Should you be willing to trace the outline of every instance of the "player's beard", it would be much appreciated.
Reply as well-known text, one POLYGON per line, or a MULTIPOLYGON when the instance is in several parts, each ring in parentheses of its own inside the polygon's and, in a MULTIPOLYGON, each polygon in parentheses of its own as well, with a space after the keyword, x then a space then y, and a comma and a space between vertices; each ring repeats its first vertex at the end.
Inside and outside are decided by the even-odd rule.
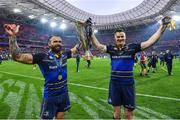
POLYGON ((57 46, 54 46, 51 48, 52 52, 57 54, 57 53, 61 52, 62 48, 60 45, 55 45, 57 46))
POLYGON ((125 42, 126 41, 118 41, 117 43, 116 41, 116 46, 122 48, 124 46, 125 42))

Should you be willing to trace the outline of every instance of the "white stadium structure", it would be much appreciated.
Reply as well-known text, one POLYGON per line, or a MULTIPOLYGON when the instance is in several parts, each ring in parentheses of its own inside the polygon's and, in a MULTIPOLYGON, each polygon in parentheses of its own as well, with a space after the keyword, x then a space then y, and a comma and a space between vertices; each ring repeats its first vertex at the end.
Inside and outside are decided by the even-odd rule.
POLYGON ((104 30, 117 28, 121 26, 127 27, 132 26, 143 24, 146 24, 156 20, 159 20, 162 15, 164 16, 168 16, 179 15, 180 13, 180 0, 146 0, 142 1, 139 5, 131 9, 127 10, 123 12, 120 11, 119 13, 108 15, 98 15, 87 12, 80 9, 69 3, 68 1, 64 0, 1 0, 0 3, 0 15, 4 17, 4 18, 8 18, 10 19, 12 18, 18 21, 21 21, 26 22, 29 24, 36 24, 39 19, 45 18, 49 20, 55 20, 56 22, 60 22, 64 21, 68 22, 79 21, 84 21, 88 18, 91 17, 94 23, 95 23, 95 27, 99 30, 104 30), (16 14, 17 14, 21 14, 17 16, 16 14), (14 13, 15 11, 16 13, 15 15, 14 13), (14 11, 12 10, 17 9, 14 11))

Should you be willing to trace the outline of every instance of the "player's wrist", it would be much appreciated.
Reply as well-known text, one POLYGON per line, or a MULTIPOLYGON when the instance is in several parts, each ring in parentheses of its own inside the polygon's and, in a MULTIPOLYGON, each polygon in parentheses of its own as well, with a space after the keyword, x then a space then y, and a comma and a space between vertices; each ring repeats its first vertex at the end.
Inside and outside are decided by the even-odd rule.
POLYGON ((16 35, 14 34, 10 35, 8 35, 10 39, 12 39, 16 38, 16 35))

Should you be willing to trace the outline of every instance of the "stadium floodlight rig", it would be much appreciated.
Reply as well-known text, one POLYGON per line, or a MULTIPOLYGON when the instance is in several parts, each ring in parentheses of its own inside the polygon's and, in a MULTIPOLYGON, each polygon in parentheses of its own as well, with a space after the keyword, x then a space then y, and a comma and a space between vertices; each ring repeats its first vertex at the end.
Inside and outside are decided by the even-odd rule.
POLYGON ((53 28, 57 26, 56 22, 52 21, 50 24, 50 28, 51 27, 53 28))
POLYGON ((45 18, 41 18, 41 23, 45 23, 49 21, 45 18))
MULTIPOLYGON (((49 20, 53 20, 55 16, 56 17, 56 21, 59 22, 64 19, 70 21, 84 21, 88 18, 91 17, 93 21, 94 23, 95 21, 95 26, 98 30, 107 29, 113 29, 122 26, 126 27, 139 25, 144 24, 146 24, 152 22, 160 15, 166 15, 170 16, 173 15, 169 12, 175 12, 180 11, 179 7, 178 7, 180 4, 179 0, 145 0, 135 8, 122 12, 116 14, 108 15, 97 15, 89 13, 78 8, 69 3, 65 0, 1 0, 0 2, 0 6, 1 10, 2 8, 6 11, 10 11, 16 8, 20 9, 22 11, 18 18, 22 21, 24 20, 25 22, 28 21, 24 19, 24 15, 25 16, 33 14, 36 18, 36 20, 35 20, 29 19, 29 21, 33 24, 37 23, 37 20, 43 18, 41 17, 45 17, 49 20), (22 17, 22 19, 19 18, 22 17)), ((4 13, 3 14, 4 10, 0 11, 3 15, 0 17, 7 16, 9 17, 5 17, 10 19, 10 18, 14 17, 14 14, 4 13)))
POLYGON ((14 8, 13 11, 14 13, 18 13, 22 12, 20 9, 16 8, 14 8))
POLYGON ((94 33, 98 33, 98 30, 96 29, 95 28, 94 33))
POLYGON ((36 17, 34 15, 30 15, 28 16, 30 19, 34 19, 36 17))
POLYGON ((89 17, 91 17, 94 23, 95 21, 96 25, 96 28, 101 29, 107 29, 116 28, 120 26, 129 26, 136 25, 144 23, 146 23, 154 21, 154 18, 168 10, 168 9, 173 3, 177 1, 178 0, 154 0, 148 1, 150 0, 144 0, 141 4, 134 8, 127 11, 118 13, 119 14, 107 15, 97 15, 89 13, 78 8, 72 5, 65 0, 60 0, 62 1, 56 0, 33 0, 31 1, 55 13, 60 15, 69 20, 74 21, 84 21, 89 17))
POLYGON ((171 17, 176 21, 180 21, 180 16, 175 15, 176 16, 171 17))
POLYGON ((63 23, 60 25, 60 29, 64 29, 63 30, 67 28, 65 27, 67 27, 65 23, 63 23))

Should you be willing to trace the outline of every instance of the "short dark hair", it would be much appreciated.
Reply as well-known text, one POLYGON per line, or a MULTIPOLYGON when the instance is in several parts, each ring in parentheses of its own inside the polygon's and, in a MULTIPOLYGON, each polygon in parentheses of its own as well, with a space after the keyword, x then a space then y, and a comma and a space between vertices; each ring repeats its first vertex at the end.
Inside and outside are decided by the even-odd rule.
POLYGON ((55 35, 52 35, 48 37, 48 41, 47 42, 49 43, 51 38, 55 35))
POLYGON ((116 29, 114 32, 114 34, 118 32, 125 32, 125 29, 123 28, 118 28, 120 29, 116 29))
POLYGON ((61 37, 58 35, 51 35, 48 37, 48 41, 47 42, 49 43, 52 37, 61 37))

